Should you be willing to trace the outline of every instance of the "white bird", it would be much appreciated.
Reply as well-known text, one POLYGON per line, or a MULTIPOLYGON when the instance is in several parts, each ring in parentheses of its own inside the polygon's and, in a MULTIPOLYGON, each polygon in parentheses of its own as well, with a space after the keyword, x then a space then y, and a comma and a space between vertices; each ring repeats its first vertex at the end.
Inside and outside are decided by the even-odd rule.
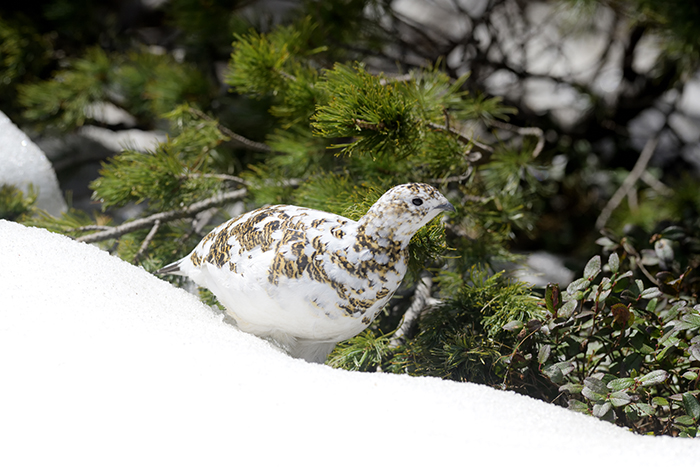
POLYGON ((273 341, 294 357, 322 363, 337 344, 360 333, 373 321, 398 288, 407 270, 409 241, 416 232, 442 211, 455 211, 453 207, 439 191, 425 183, 409 183, 389 189, 358 222, 335 214, 297 206, 279 205, 260 208, 223 223, 203 238, 189 255, 161 269, 156 273, 183 275, 214 293, 241 330, 273 341))

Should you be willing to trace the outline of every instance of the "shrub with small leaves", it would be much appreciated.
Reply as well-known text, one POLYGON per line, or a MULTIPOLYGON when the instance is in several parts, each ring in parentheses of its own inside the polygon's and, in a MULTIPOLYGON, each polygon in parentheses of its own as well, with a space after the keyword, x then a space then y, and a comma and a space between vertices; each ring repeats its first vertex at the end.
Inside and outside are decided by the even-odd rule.
POLYGON ((547 317, 535 324, 518 322, 509 324, 509 329, 517 330, 529 326, 535 329, 519 342, 515 355, 524 363, 518 369, 511 364, 511 371, 543 375, 559 389, 558 401, 566 401, 569 407, 630 428, 636 432, 696 437, 700 420, 700 405, 698 401, 700 375, 700 306, 695 293, 685 294, 695 287, 689 282, 683 287, 684 277, 691 277, 696 258, 692 253, 684 257, 687 264, 676 263, 669 233, 674 232, 676 240, 688 239, 677 230, 668 228, 650 238, 655 250, 637 251, 631 238, 616 239, 605 237, 598 241, 609 254, 605 263, 600 256, 594 256, 585 266, 582 277, 574 281, 563 291, 555 284, 547 285, 544 301, 547 317), (679 277, 673 274, 683 270, 679 277))

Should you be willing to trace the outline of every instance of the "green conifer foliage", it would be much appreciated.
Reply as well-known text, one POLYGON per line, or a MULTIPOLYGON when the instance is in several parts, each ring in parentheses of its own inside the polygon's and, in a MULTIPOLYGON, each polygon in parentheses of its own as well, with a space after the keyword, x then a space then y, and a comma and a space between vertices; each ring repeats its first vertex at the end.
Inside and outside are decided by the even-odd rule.
POLYGON ((133 51, 126 54, 109 54, 98 46, 87 50, 83 57, 75 60, 65 69, 58 71, 51 80, 19 86, 19 103, 25 107, 24 118, 36 122, 43 122, 64 131, 85 125, 87 118, 86 112, 91 104, 111 102, 127 110, 142 121, 147 127, 162 114, 172 110, 180 103, 197 100, 206 102, 210 96, 209 85, 202 75, 191 65, 177 63, 172 57, 147 51, 133 51))

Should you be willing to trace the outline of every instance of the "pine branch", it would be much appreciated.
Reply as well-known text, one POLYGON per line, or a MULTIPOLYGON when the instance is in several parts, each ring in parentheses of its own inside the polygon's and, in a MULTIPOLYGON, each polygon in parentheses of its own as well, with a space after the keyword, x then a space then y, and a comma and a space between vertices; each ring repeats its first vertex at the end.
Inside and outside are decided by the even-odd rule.
POLYGON ((222 193, 192 204, 187 208, 157 213, 147 217, 127 222, 115 227, 78 238, 75 239, 86 243, 92 243, 120 237, 128 233, 154 226, 156 222, 163 223, 185 218, 192 217, 196 214, 212 207, 219 206, 231 201, 243 198, 247 193, 247 189, 244 188, 234 191, 222 193))

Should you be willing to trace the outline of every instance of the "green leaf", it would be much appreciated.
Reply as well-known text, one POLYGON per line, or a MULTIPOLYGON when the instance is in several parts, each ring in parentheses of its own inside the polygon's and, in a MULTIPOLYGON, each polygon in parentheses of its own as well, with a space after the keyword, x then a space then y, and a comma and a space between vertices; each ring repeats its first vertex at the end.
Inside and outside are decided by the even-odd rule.
POLYGON ((642 299, 653 299, 661 296, 662 292, 656 287, 652 287, 642 291, 641 296, 642 299))
POLYGON ((700 361, 700 344, 697 343, 692 345, 688 348, 688 353, 689 353, 692 359, 700 361))
POLYGON ((591 287, 587 290, 589 291, 586 297, 586 300, 591 301, 595 300, 597 295, 598 295, 598 285, 593 284, 595 285, 591 285, 591 287))
POLYGON ((506 331, 516 331, 522 329, 524 325, 522 321, 517 320, 513 320, 504 325, 503 328, 506 331))
POLYGON ((635 352, 630 354, 623 359, 623 363, 628 370, 638 370, 641 366, 644 360, 644 356, 639 353, 635 352))
POLYGON ((667 263, 672 262, 674 258, 674 254, 671 242, 668 239, 662 238, 655 242, 654 247, 657 256, 663 261, 667 263))
POLYGON ((585 278, 580 278, 569 284, 567 288, 567 293, 571 295, 580 290, 582 290, 586 288, 590 285, 590 280, 589 280, 585 278))
POLYGON ((582 395, 588 399, 593 401, 596 402, 604 401, 606 398, 606 396, 601 394, 596 393, 589 388, 584 386, 584 387, 581 392, 582 395))
POLYGON ((606 403, 598 404, 593 405, 592 414, 598 418, 602 418, 605 417, 612 408, 612 404, 609 402, 604 402, 606 403))
POLYGON ((638 421, 640 419, 640 415, 639 412, 635 406, 635 404, 630 404, 626 406, 625 406, 623 410, 625 414, 629 421, 634 422, 638 421))
POLYGON ((584 413, 588 413, 589 410, 588 405, 583 402, 573 399, 568 401, 568 408, 576 412, 584 413))
POLYGON ((675 423, 682 425, 690 426, 695 424, 695 420, 691 417, 687 415, 683 415, 675 418, 675 423))
POLYGON ((602 268, 601 265, 601 258, 598 254, 592 258, 588 262, 584 269, 584 277, 590 281, 592 281, 600 272, 602 268))
POLYGON ((681 227, 677 226, 670 226, 662 230, 661 235, 665 238, 672 240, 676 240, 677 241, 683 239, 686 235, 684 231, 681 227))
POLYGON ((683 393, 683 405, 685 410, 687 414, 693 418, 694 422, 698 422, 700 419, 700 404, 695 396, 689 393, 683 393))
POLYGON ((620 379, 615 379, 607 383, 607 388, 608 388, 614 391, 619 391, 631 387, 635 385, 635 380, 632 378, 618 378, 620 379))
POLYGON ((652 403, 657 406, 661 406, 665 407, 669 406, 669 404, 668 400, 662 397, 657 397, 659 396, 652 398, 652 403))
POLYGON ((612 273, 615 274, 619 271, 620 261, 619 262, 619 257, 616 252, 615 254, 614 251, 610 256, 608 260, 608 265, 612 273))
MULTIPOLYGON (((564 377, 570 373, 575 369, 575 365, 571 362, 558 362, 542 368, 542 372, 550 378, 550 380, 556 384, 560 384, 564 382, 564 377)), ((568 390, 573 393, 574 391, 578 393, 582 390, 580 385, 567 384, 559 388, 561 392, 563 390, 568 390), (579 386, 578 388, 574 388, 574 386, 579 386)))
POLYGON ((673 352, 676 348, 676 344, 680 341, 677 337, 672 337, 665 342, 665 347, 661 351, 656 354, 655 358, 657 362, 661 362, 666 358, 668 354, 673 352))
POLYGON ((693 329, 697 328, 700 329, 700 315, 693 315, 689 314, 681 317, 682 324, 683 322, 683 329, 693 329))
POLYGON ((658 340, 658 346, 668 347, 676 344, 680 340, 676 337, 675 337, 678 332, 678 329, 674 328, 666 333, 658 340))
POLYGON ((563 317, 564 318, 568 318, 573 312, 576 308, 578 304, 579 303, 575 300, 572 300, 568 301, 563 305, 559 311, 559 316, 563 317))
POLYGON ((602 401, 606 399, 608 392, 606 385, 600 380, 592 377, 589 377, 584 380, 584 387, 582 390, 582 395, 587 398, 594 401, 602 401))
POLYGON ((647 386, 659 384, 667 379, 668 373, 664 370, 656 370, 637 378, 637 382, 641 383, 643 386, 647 386))
POLYGON ((564 380, 564 376, 562 372, 557 366, 551 365, 542 370, 550 379, 553 383, 557 384, 561 384, 564 380))
POLYGON ((563 391, 567 391, 571 394, 579 394, 581 393, 583 389, 583 385, 579 384, 572 383, 568 383, 563 385, 559 388, 560 393, 561 392, 563 391))
POLYGON ((558 311, 561 306, 561 297, 560 288, 558 284, 551 284, 551 283, 547 285, 545 292, 545 304, 547 309, 552 315, 556 316, 558 311))
POLYGON ((602 237, 598 239, 597 239, 595 243, 603 247, 612 247, 616 245, 616 243, 606 237, 602 237))
POLYGON ((687 302, 682 300, 675 303, 664 315, 664 321, 667 322, 676 318, 680 312, 685 310, 687 302))
POLYGON ((654 414, 656 409, 652 406, 648 404, 644 403, 638 403, 633 405, 644 415, 650 416, 654 414))
POLYGON ((601 292, 597 299, 597 303, 602 304, 604 304, 608 297, 612 291, 613 290, 609 289, 601 292))
POLYGON ((692 381, 698 378, 698 373, 694 371, 688 371, 680 375, 685 379, 691 381, 692 381))
POLYGON ((541 365, 545 363, 549 357, 551 353, 551 346, 548 344, 542 346, 539 350, 538 355, 538 363, 541 365))
POLYGON ((644 285, 642 281, 639 279, 635 279, 635 281, 631 284, 629 289, 632 294, 637 296, 641 295, 644 289, 644 285))
POLYGON ((657 306, 658 302, 658 298, 654 298, 650 300, 645 309, 650 312, 652 313, 656 311, 657 306))
POLYGON ((629 404, 632 400, 630 395, 623 391, 618 391, 610 394, 609 399, 610 403, 615 407, 620 407, 629 404))

